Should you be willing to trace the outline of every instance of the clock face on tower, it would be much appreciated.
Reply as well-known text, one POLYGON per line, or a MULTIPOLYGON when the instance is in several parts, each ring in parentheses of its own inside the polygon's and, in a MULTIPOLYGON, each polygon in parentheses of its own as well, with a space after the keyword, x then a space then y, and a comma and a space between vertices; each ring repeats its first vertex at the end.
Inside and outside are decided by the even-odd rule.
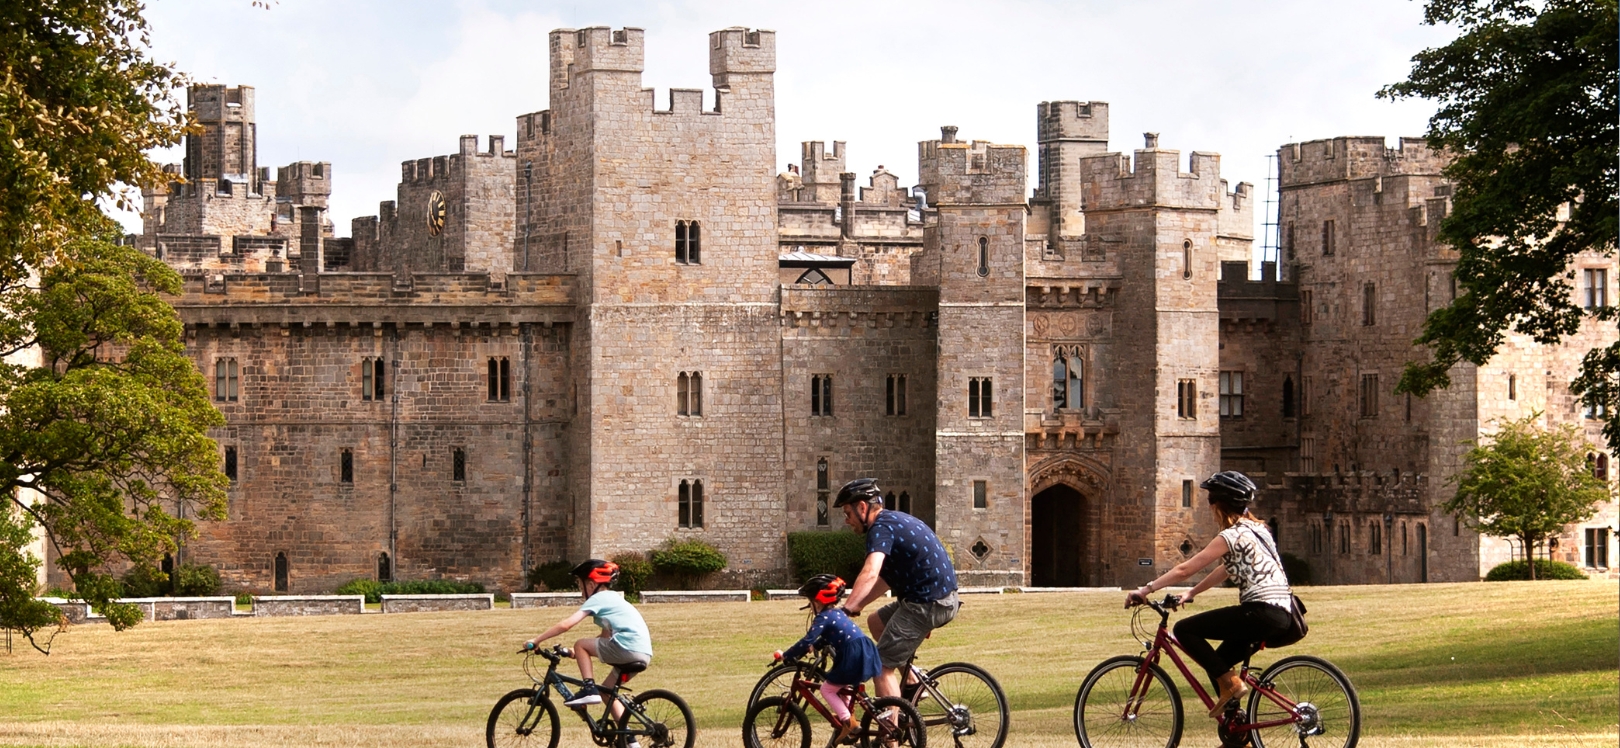
POLYGON ((427 215, 428 228, 431 235, 438 236, 442 231, 446 223, 447 209, 445 199, 441 192, 434 190, 428 198, 427 215))

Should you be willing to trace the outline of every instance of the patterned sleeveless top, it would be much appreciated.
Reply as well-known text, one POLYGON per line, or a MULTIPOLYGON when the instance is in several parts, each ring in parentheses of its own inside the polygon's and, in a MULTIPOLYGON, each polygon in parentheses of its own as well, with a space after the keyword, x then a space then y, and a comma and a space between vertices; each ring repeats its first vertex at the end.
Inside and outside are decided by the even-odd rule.
POLYGON ((1240 602, 1264 602, 1290 611, 1292 606, 1291 590, 1286 575, 1274 550, 1275 546, 1267 529, 1260 525, 1242 521, 1223 531, 1219 534, 1227 543, 1229 551, 1221 558, 1229 576, 1240 588, 1240 602))

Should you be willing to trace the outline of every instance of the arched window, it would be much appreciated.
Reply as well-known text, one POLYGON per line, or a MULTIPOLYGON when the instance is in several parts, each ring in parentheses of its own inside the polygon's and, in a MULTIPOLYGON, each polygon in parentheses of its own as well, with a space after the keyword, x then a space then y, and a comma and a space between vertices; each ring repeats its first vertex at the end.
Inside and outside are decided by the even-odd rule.
POLYGON ((687 373, 682 372, 678 375, 677 382, 677 414, 682 416, 689 415, 689 393, 690 381, 687 373))
POLYGON ((1282 414, 1284 418, 1293 418, 1295 414, 1294 391, 1294 384, 1291 376, 1286 376, 1283 384, 1282 391, 1282 414))
POLYGON ((987 277, 989 273, 988 260, 988 239, 985 237, 979 237, 979 244, 977 275, 980 277, 987 277))
POLYGON ((273 570, 274 580, 274 591, 279 592, 287 592, 289 589, 289 563, 287 558, 285 552, 278 552, 274 560, 273 570))
POLYGON ((896 494, 892 491, 884 496, 884 506, 885 510, 892 510, 896 509, 896 494))
POLYGON ((392 581, 392 574, 391 561, 388 553, 383 552, 378 555, 377 576, 378 581, 383 582, 387 582, 392 581))
POLYGON ((1186 240, 1183 245, 1182 274, 1183 279, 1190 279, 1192 276, 1192 241, 1186 240))
POLYGON ((703 511, 704 495, 703 484, 701 480, 683 480, 678 485, 678 526, 684 528, 702 528, 704 520, 703 511))
POLYGON ((1052 397, 1054 410, 1063 410, 1068 408, 1068 373, 1067 358, 1061 348, 1054 357, 1053 368, 1053 386, 1052 397))
POLYGON ((909 514, 913 513, 912 510, 911 498, 908 492, 903 492, 900 493, 898 500, 898 507, 899 511, 909 514))

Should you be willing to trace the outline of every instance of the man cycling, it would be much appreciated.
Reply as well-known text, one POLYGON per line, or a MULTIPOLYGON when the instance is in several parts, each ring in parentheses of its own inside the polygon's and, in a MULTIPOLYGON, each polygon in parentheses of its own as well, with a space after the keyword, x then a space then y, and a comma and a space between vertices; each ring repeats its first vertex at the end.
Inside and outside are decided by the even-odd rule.
POLYGON ((902 512, 884 510, 882 494, 874 479, 861 477, 842 486, 833 507, 842 508, 847 526, 866 536, 867 558, 855 581, 845 609, 852 618, 886 591, 892 591, 896 599, 869 616, 867 625, 877 640, 882 669, 874 684, 879 696, 902 696, 899 670, 908 666, 918 647, 931 631, 952 622, 958 611, 957 579, 946 550, 932 530, 920 520, 902 512))

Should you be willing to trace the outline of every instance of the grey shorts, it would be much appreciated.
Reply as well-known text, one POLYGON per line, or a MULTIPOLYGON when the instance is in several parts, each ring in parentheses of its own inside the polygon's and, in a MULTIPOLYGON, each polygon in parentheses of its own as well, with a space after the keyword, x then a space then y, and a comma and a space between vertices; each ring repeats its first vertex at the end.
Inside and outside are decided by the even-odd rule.
MULTIPOLYGON (((626 649, 611 638, 598 639, 597 646, 597 656, 605 664, 614 666, 635 663, 650 665, 651 656, 643 653, 631 651, 626 649)), ((618 668, 614 667, 610 671, 607 678, 600 682, 610 685, 617 682, 618 668)))
POLYGON ((876 613, 886 626, 877 644, 883 668, 902 669, 908 664, 923 641, 932 630, 946 625, 954 619, 961 603, 954 592, 945 598, 932 602, 922 603, 897 600, 882 607, 876 613))

